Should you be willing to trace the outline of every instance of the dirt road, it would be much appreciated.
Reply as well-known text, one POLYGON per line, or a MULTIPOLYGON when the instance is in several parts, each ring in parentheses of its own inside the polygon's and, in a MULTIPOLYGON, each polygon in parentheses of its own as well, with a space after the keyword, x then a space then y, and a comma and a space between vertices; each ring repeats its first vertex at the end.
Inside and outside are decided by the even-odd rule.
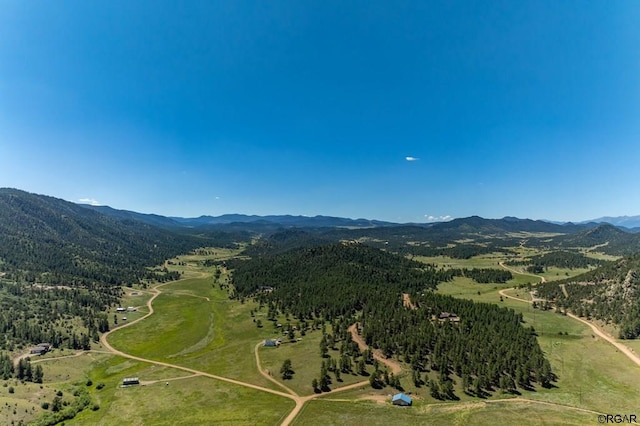
POLYGON ((505 265, 504 261, 500 261, 499 264, 502 268, 516 274, 523 275, 531 276, 540 279, 541 284, 546 282, 546 278, 542 276, 516 270, 512 268, 505 265))
MULTIPOLYGON (((392 359, 385 358, 380 350, 373 350, 373 357, 383 364, 389 367, 394 374, 394 375, 398 375, 402 370, 400 364, 392 359)), ((361 351, 369 349, 368 345, 364 342, 363 338, 359 335, 356 328, 356 324, 354 324, 347 329, 352 334, 352 338, 358 345, 361 351)))
MULTIPOLYGON (((627 347, 610 336, 597 327, 596 325, 571 313, 567 313, 567 316, 572 318, 583 323, 591 328, 594 333, 605 340, 611 344, 619 350, 632 361, 637 365, 640 366, 640 358, 627 347)), ((533 302, 524 299, 513 296, 507 295, 504 289, 499 291, 499 294, 504 297, 523 302, 527 303, 531 303, 533 302)))
POLYGON ((417 308, 412 302, 409 294, 407 293, 403 293, 403 306, 408 308, 412 310, 416 310, 417 308))

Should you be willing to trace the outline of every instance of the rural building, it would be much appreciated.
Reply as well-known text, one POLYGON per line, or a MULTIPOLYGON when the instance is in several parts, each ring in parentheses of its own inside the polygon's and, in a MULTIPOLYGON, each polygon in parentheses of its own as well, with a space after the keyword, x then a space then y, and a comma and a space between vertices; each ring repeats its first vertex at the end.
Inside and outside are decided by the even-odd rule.
POLYGON ((140 382, 138 377, 133 377, 129 378, 124 378, 122 384, 122 386, 136 385, 140 383, 140 382))
POLYGON ((39 346, 37 346, 31 348, 29 353, 32 354, 37 355, 41 355, 47 352, 47 349, 43 347, 39 346))
POLYGON ((393 405, 402 406, 411 406, 412 404, 412 398, 402 393, 401 393, 394 395, 392 398, 392 403, 393 405))
POLYGON ((52 345, 49 343, 41 343, 36 346, 31 348, 29 353, 32 354, 37 355, 41 355, 48 352, 50 350, 51 350, 52 345))
POLYGON ((438 315, 438 320, 441 321, 446 321, 459 322, 460 318, 454 313, 443 312, 438 315))
POLYGON ((277 340, 271 339, 266 339, 264 342, 263 346, 268 347, 276 347, 281 343, 277 340))

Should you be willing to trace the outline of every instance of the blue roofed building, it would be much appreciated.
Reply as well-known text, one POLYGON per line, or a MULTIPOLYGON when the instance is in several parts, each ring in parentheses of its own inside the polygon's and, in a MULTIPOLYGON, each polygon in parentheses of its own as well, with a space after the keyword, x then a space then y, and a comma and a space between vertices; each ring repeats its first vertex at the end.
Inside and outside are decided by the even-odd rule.
POLYGON ((407 395, 403 393, 395 394, 392 398, 392 403, 393 405, 404 406, 411 406, 412 404, 412 398, 407 395))

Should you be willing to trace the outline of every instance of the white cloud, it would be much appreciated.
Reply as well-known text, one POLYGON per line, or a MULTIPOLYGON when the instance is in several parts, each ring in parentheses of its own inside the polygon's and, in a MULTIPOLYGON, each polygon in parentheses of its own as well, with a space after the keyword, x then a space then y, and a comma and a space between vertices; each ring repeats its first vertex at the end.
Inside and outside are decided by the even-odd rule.
POLYGON ((419 159, 419 158, 411 156, 407 156, 406 158, 405 156, 406 161, 412 162, 414 161, 418 161, 419 159))
POLYGON ((88 204, 94 206, 99 206, 102 204, 97 201, 97 200, 90 198, 82 198, 77 200, 78 202, 79 203, 84 204, 88 204))
POLYGON ((450 221, 455 218, 449 215, 434 216, 432 215, 424 215, 425 218, 427 222, 445 222, 450 221))

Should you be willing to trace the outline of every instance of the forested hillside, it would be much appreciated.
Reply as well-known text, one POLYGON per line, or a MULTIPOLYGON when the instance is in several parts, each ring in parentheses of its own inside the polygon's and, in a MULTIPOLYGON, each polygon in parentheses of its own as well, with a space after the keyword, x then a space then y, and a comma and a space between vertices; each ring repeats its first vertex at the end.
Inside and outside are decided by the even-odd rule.
POLYGON ((0 271, 10 280, 51 284, 88 284, 92 283, 123 284, 137 283, 143 278, 164 280, 176 278, 165 271, 151 271, 149 267, 160 265, 166 259, 202 246, 216 244, 216 239, 184 235, 157 228, 132 219, 118 220, 63 200, 12 189, 0 189, 0 271))
POLYGON ((465 389, 472 389, 478 395, 496 388, 512 391, 517 386, 523 389, 530 389, 533 381, 548 387, 554 378, 550 365, 539 346, 533 331, 522 326, 522 316, 511 310, 492 304, 477 303, 429 292, 425 292, 412 298, 418 309, 406 309, 398 297, 392 294, 382 295, 377 304, 367 304, 363 314, 363 334, 368 344, 380 349, 388 356, 397 355, 410 364, 414 371, 414 382, 423 371, 434 370, 438 372, 440 389, 451 389, 445 384, 452 380, 454 375, 460 378, 465 389), (455 313, 456 323, 448 316, 455 313))
POLYGON ((438 270, 408 259, 357 243, 338 243, 326 245, 299 248, 283 253, 258 257, 245 261, 236 261, 228 265, 234 268, 233 283, 239 296, 244 297, 258 293, 256 297, 274 304, 277 309, 290 312, 300 319, 319 317, 332 318, 337 316, 354 314, 380 293, 399 294, 403 292, 413 292, 435 287, 439 282, 450 279, 453 275, 448 271, 438 270), (273 292, 259 292, 266 287, 273 288, 273 292))
POLYGON ((594 228, 585 230, 575 234, 556 237, 553 241, 555 245, 568 248, 575 247, 598 247, 598 251, 600 251, 611 255, 624 256, 632 255, 640 252, 640 234, 626 232, 609 224, 601 224, 594 228))
POLYGON ((561 310, 568 310, 580 316, 591 317, 618 325, 620 329, 620 338, 636 338, 640 336, 640 255, 620 260, 593 270, 574 278, 560 281, 539 284, 536 288, 539 296, 552 302, 561 310))
POLYGON ((41 342, 49 342, 55 347, 89 349, 92 341, 97 341, 99 333, 109 329, 106 312, 109 307, 118 304, 122 291, 119 285, 132 285, 144 279, 162 281, 177 279, 179 274, 159 267, 166 259, 202 246, 231 244, 227 234, 201 236, 180 234, 154 227, 131 218, 120 219, 109 217, 92 210, 58 199, 11 189, 0 189, 0 349, 17 350, 41 342))
POLYGON ((240 298, 252 296, 268 308, 268 318, 275 321, 278 313, 287 313, 302 321, 320 319, 327 320, 341 319, 347 322, 361 321, 363 335, 370 346, 382 349, 387 356, 395 356, 412 365, 415 383, 420 383, 425 372, 437 370, 439 377, 438 389, 444 389, 447 398, 454 398, 451 383, 455 375, 462 380, 464 388, 480 396, 499 387, 506 390, 530 389, 534 381, 547 387, 555 377, 538 344, 533 330, 522 327, 522 317, 511 310, 492 305, 451 298, 432 292, 438 284, 462 273, 473 274, 468 270, 441 270, 377 249, 356 243, 341 243, 300 248, 245 260, 236 260, 226 265, 234 268, 232 281, 240 298), (415 302, 416 310, 403 305, 403 293, 408 293, 415 302))
POLYGON ((101 284, 95 284, 86 288, 72 288, 62 287, 48 288, 37 285, 29 285, 4 282, 0 279, 0 349, 10 351, 40 342, 47 342, 56 347, 64 347, 72 349, 90 349, 91 341, 98 341, 99 333, 109 330, 109 325, 105 311, 112 305, 117 304, 122 292, 120 287, 101 284))

